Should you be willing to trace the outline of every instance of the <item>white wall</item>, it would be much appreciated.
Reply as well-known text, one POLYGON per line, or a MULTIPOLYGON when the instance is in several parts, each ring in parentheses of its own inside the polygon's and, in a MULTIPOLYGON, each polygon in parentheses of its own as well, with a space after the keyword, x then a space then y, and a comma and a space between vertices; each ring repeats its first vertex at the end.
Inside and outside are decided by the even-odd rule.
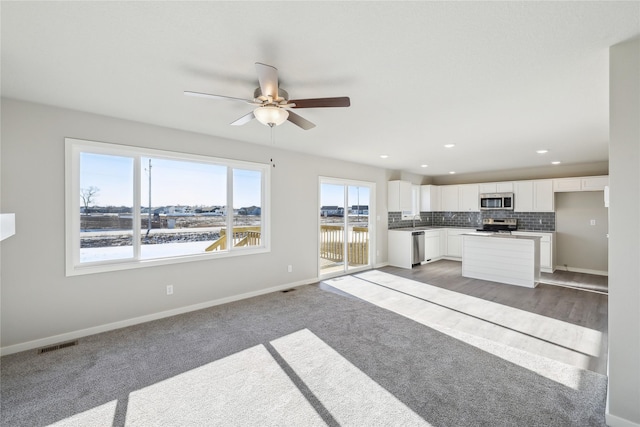
POLYGON ((388 172, 382 169, 279 150, 270 146, 254 145, 91 114, 18 101, 2 99, 1 204, 4 210, 16 213, 17 235, 2 242, 1 281, 1 345, 6 352, 77 334, 81 331, 94 332, 102 326, 189 306, 297 283, 311 283, 317 278, 318 216, 318 176, 325 176, 376 182, 377 213, 383 220, 377 222, 378 263, 386 263, 386 193, 388 172), (267 163, 273 157, 276 167, 272 169, 272 249, 270 253, 65 278, 64 137, 69 137, 267 163), (175 292, 171 297, 165 295, 166 284, 174 284, 175 292), (293 265, 293 273, 287 273, 288 264, 293 265))
POLYGON ((640 40, 636 39, 610 47, 610 184, 609 301, 609 378, 607 423, 612 426, 640 426, 640 174, 640 40))

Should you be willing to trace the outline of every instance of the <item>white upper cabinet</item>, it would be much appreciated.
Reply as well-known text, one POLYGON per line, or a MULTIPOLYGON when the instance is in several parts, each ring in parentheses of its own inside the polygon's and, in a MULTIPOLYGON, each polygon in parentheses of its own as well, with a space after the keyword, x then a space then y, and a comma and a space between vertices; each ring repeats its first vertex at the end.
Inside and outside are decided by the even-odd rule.
POLYGON ((553 179, 553 188, 554 192, 566 192, 581 191, 581 178, 563 178, 561 179, 553 179))
POLYGON ((492 193, 509 193, 514 192, 514 182, 498 182, 496 183, 479 183, 479 194, 492 193))
POLYGON ((529 212, 533 211, 533 181, 516 181, 514 188, 514 211, 519 212, 529 212))
POLYGON ((553 180, 548 180, 540 180, 534 181, 534 211, 541 212, 554 212, 554 203, 553 180))
POLYGON ((408 211, 412 211, 412 184, 407 181, 401 181, 397 180, 388 182, 388 212, 408 211))
POLYGON ((440 187, 433 185, 422 185, 420 189, 421 193, 420 200, 420 212, 431 212, 440 211, 440 187))
POLYGON ((479 184, 466 184, 464 185, 459 185, 459 211, 479 211, 479 184))
POLYGON ((595 176, 593 177, 585 177, 581 178, 581 191, 604 191, 605 187, 609 186, 609 176, 595 176))
POLYGON ((605 186, 608 186, 609 180, 609 176, 593 176, 589 177, 561 178, 553 179, 553 188, 554 192, 564 192, 587 191, 604 191, 605 186))
POLYGON ((442 211, 451 212, 459 211, 459 185, 446 185, 441 187, 441 205, 440 207, 442 211))
POLYGON ((553 212, 554 208, 554 203, 553 180, 538 180, 534 181, 516 181, 514 194, 515 202, 514 212, 553 212))

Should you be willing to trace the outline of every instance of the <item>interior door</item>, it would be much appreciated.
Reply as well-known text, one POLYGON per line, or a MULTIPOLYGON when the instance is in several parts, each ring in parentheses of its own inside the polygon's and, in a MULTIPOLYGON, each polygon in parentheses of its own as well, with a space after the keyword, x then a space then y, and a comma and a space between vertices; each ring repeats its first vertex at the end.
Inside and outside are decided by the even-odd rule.
POLYGON ((375 185, 371 183, 366 183, 326 178, 320 178, 319 260, 319 275, 325 277, 370 268, 372 264, 372 224, 369 219, 373 214, 371 209, 375 185))

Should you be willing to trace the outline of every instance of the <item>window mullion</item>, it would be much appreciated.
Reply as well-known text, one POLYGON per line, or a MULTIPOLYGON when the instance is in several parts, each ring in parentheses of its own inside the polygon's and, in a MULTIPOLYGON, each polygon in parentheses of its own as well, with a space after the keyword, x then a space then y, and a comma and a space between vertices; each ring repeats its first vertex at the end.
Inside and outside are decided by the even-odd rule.
POLYGON ((132 234, 133 243, 134 259, 139 260, 141 257, 141 201, 141 156, 137 154, 134 158, 134 171, 133 194, 134 199, 133 201, 132 224, 132 229, 133 235, 132 234))
POLYGON ((233 240, 234 236, 233 231, 234 213, 233 202, 233 168, 229 166, 227 168, 227 249, 230 253, 233 249, 233 240))

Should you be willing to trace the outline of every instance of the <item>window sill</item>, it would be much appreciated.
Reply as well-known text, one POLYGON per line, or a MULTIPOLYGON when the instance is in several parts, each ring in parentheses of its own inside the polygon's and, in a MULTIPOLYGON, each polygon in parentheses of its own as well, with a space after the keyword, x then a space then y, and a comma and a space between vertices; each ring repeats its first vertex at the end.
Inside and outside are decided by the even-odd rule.
POLYGON ((126 270, 166 265, 203 261, 211 261, 225 258, 250 255, 266 253, 270 252, 270 248, 264 247, 257 247, 255 248, 246 248, 234 249, 231 251, 222 251, 203 254, 198 254, 161 258, 133 260, 111 261, 86 263, 78 265, 68 264, 66 270, 66 277, 126 270))

